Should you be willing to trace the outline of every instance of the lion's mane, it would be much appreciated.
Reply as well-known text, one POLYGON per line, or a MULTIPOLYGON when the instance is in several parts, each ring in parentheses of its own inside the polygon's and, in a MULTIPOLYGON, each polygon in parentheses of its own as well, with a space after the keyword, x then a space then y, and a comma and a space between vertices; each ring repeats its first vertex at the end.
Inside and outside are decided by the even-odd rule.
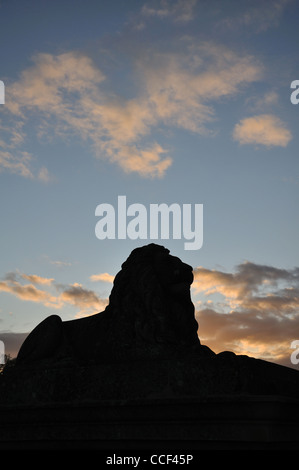
POLYGON ((169 250, 160 245, 150 244, 133 250, 127 260, 122 264, 122 268, 116 276, 114 281, 114 285, 109 298, 109 303, 105 311, 114 326, 110 331, 117 329, 123 339, 119 339, 119 344, 125 342, 127 348, 136 348, 136 353, 146 351, 155 354, 167 349, 183 347, 194 344, 199 342, 197 331, 198 326, 194 316, 194 306, 190 297, 190 285, 193 279, 192 268, 176 258, 169 255, 169 250), (171 290, 173 286, 173 271, 184 273, 181 280, 178 276, 178 280, 189 284, 184 293, 179 295, 171 290), (164 263, 164 272, 161 277, 162 265, 164 263))

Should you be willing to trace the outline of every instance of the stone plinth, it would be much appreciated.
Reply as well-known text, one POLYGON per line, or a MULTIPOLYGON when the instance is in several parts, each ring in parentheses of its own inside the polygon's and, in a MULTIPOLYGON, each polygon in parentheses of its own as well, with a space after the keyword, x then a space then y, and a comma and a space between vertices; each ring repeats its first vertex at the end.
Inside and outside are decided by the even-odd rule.
POLYGON ((24 367, 16 366, 7 370, 0 379, 0 449, 81 449, 189 449, 286 449, 299 448, 299 376, 298 371, 251 358, 226 353, 209 357, 185 355, 175 359, 108 364, 89 366, 64 366, 24 367))
POLYGON ((139 450, 158 449, 203 450, 218 449, 299 449, 299 400, 284 397, 240 396, 231 397, 223 396, 197 400, 193 399, 113 401, 103 401, 99 403, 71 404, 58 404, 39 406, 8 406, 0 408, 0 449, 102 449, 106 450, 129 449, 139 450))

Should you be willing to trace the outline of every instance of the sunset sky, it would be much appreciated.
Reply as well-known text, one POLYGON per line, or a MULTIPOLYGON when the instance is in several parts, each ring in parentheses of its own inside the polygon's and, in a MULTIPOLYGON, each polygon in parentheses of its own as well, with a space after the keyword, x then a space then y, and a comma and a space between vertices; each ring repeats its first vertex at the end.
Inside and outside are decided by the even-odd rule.
POLYGON ((0 104, 0 260, 0 339, 5 343, 5 353, 15 356, 26 335, 44 318, 54 313, 68 320, 102 311, 107 303, 114 277, 132 250, 152 241, 161 244, 194 268, 192 292, 201 341, 216 352, 229 350, 295 367, 290 361, 292 341, 299 340, 299 163, 299 106, 291 103, 291 82, 299 79, 299 2, 295 0, 127 0, 0 0, 0 79, 5 83, 5 104, 0 104), (152 204, 203 204, 203 247, 198 250, 184 250, 184 239, 99 240, 95 234, 95 207, 105 202, 116 209, 119 195, 126 195, 128 205, 138 203, 147 208, 152 204))

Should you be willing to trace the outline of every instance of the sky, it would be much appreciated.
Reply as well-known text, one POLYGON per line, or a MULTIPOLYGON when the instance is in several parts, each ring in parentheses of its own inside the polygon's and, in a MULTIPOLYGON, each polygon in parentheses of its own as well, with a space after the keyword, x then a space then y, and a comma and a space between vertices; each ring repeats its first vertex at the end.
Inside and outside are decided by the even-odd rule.
POLYGON ((291 343, 299 338, 299 288, 298 225, 299 181, 298 146, 299 105, 291 103, 291 82, 299 79, 298 30, 299 0, 148 0, 84 0, 0 0, 0 78, 5 86, 5 103, 0 105, 0 338, 4 343, 6 353, 14 357, 27 334, 43 319, 54 313, 66 321, 103 311, 107 304, 114 277, 133 248, 153 242, 166 246, 172 254, 193 267, 194 281, 191 290, 201 342, 217 353, 228 350, 297 368, 291 361, 291 343), (175 204, 195 210, 196 205, 203 204, 202 245, 200 249, 186 250, 184 237, 175 239, 171 230, 167 238, 150 239, 150 230, 144 238, 131 237, 98 239, 95 230, 97 222, 96 207, 108 203, 118 215, 118 196, 126 196, 127 205, 140 204, 149 213, 152 204, 175 204))

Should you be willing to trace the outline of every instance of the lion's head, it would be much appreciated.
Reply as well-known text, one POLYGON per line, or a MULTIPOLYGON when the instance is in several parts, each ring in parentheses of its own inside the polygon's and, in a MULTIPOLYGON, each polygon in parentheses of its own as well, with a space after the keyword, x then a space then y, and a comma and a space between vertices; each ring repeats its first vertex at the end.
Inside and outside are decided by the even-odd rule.
POLYGON ((122 265, 121 271, 116 275, 106 311, 107 315, 118 324, 114 325, 121 332, 123 340, 135 345, 140 349, 146 348, 157 351, 172 346, 185 346, 199 343, 197 332, 198 325, 194 316, 194 307, 190 295, 190 286, 193 281, 192 267, 184 263, 178 258, 169 254, 169 250, 160 245, 151 244, 134 249, 128 258, 122 265))

